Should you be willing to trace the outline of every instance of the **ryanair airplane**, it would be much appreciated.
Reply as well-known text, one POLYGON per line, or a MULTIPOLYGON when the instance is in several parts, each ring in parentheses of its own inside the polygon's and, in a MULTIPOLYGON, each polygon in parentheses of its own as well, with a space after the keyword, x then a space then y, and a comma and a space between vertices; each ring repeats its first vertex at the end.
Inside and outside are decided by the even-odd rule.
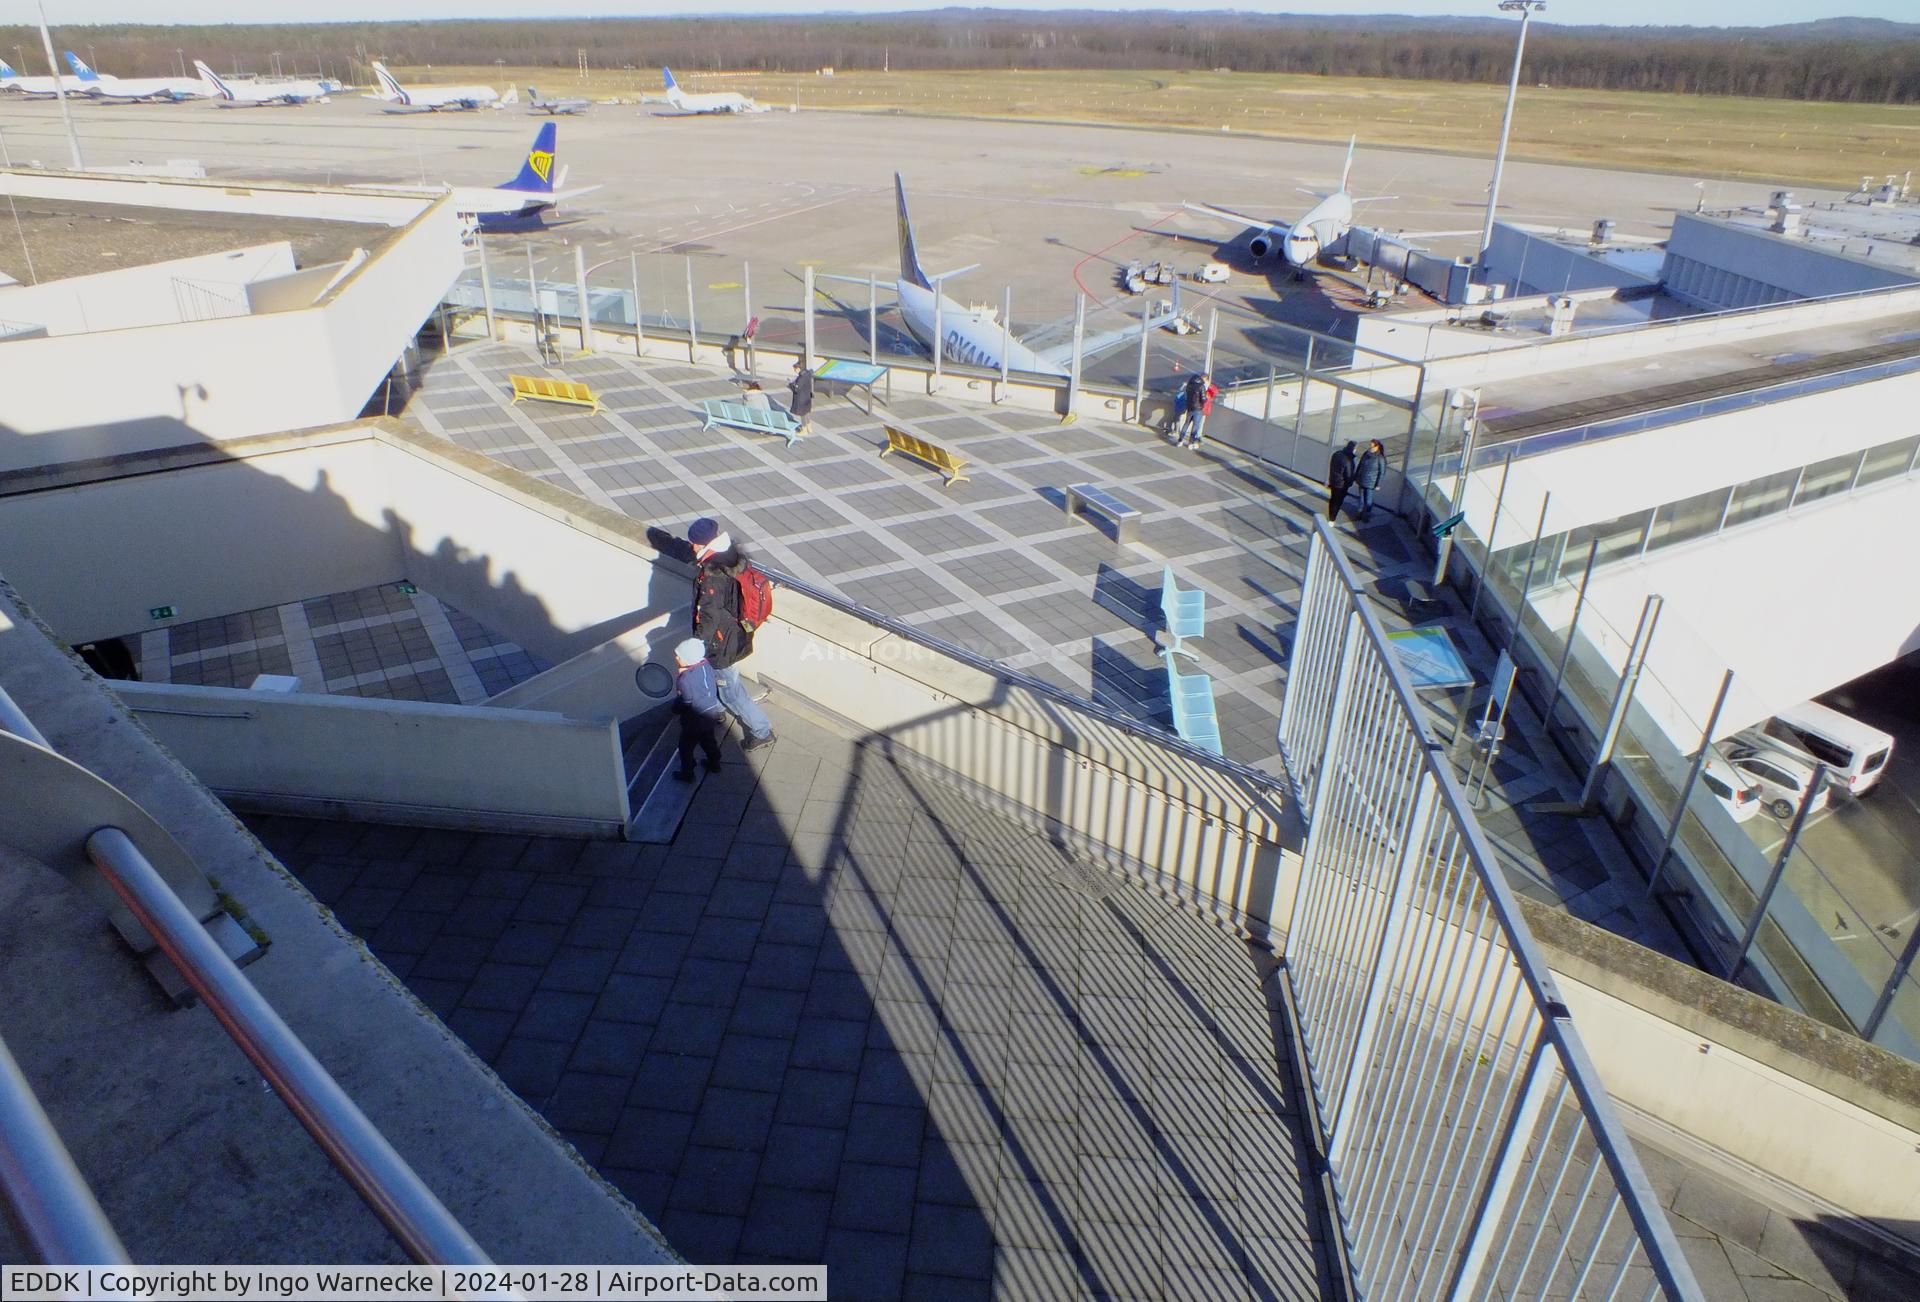
POLYGON ((538 223, 546 212, 566 201, 601 188, 596 186, 565 190, 567 168, 557 166, 557 124, 551 121, 542 125, 517 174, 510 180, 496 187, 462 186, 425 187, 393 184, 371 184, 353 187, 429 195, 451 192, 456 210, 481 232, 519 228, 538 223))

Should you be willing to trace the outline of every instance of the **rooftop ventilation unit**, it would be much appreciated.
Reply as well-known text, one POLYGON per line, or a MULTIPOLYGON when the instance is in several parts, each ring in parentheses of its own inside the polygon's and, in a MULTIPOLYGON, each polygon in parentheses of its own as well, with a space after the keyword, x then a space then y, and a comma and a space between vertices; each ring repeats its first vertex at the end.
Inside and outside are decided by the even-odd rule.
POLYGON ((1612 219, 1598 219, 1593 223, 1591 238, 1592 245, 1596 247, 1605 246, 1610 242, 1615 230, 1616 222, 1612 219))
POLYGON ((1801 209, 1795 202, 1791 191, 1780 190, 1773 192, 1767 215, 1771 220, 1770 229, 1775 233, 1786 235, 1799 234, 1801 229, 1801 209))

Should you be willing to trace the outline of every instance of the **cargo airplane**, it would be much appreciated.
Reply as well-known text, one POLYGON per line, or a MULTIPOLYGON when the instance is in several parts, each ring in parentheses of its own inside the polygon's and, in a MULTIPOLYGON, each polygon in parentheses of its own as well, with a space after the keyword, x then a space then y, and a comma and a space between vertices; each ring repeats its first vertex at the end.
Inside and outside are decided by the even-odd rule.
POLYGON ((218 76, 204 61, 196 60, 194 65, 201 78, 215 89, 215 106, 222 108, 254 107, 278 105, 302 105, 313 102, 327 102, 335 86, 332 82, 295 80, 264 84, 238 80, 230 82, 218 76))
POLYGON ((583 98, 542 98, 536 88, 529 84, 527 88, 529 97, 529 108, 536 112, 543 112, 553 115, 582 113, 590 107, 590 100, 583 98))
POLYGON ((511 91, 506 99, 502 99, 491 87, 475 85, 465 86, 423 86, 410 89, 402 86, 381 61, 373 61, 372 68, 380 90, 365 97, 381 100, 387 104, 386 112, 395 113, 449 111, 467 111, 515 102, 517 94, 511 91))
POLYGON ((126 79, 98 74, 73 52, 67 50, 64 55, 80 85, 80 93, 101 100, 135 102, 178 102, 193 99, 211 98, 215 93, 214 88, 202 79, 164 78, 126 79))

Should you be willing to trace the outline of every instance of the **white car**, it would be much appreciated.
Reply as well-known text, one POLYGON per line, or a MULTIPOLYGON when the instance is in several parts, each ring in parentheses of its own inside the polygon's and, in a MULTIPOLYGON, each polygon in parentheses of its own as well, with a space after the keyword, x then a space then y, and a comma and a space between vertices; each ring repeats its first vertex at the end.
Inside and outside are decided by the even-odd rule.
POLYGON ((1759 785, 1736 771, 1717 751, 1710 751, 1700 776, 1701 785, 1720 801, 1736 823, 1745 823, 1757 815, 1762 807, 1762 791, 1759 785))
MULTIPOLYGON (((1815 777, 1815 769, 1780 751, 1747 745, 1740 745, 1727 748, 1726 756, 1736 773, 1759 787, 1766 807, 1777 819, 1786 820, 1793 817, 1815 777)), ((1809 814, 1825 809, 1830 801, 1829 784, 1824 782, 1813 794, 1808 807, 1809 814)))

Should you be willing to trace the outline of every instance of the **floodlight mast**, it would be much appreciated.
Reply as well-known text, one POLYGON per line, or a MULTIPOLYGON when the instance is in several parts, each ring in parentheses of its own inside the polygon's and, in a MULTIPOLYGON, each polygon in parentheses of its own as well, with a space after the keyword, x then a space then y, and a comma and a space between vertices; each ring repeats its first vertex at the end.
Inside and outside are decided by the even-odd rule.
POLYGON ((1545 10, 1547 0, 1499 0, 1498 8, 1504 12, 1518 12, 1522 17, 1499 143, 1489 193, 1487 210, 1481 238, 1478 259, 1484 271, 1486 256, 1491 243, 1503 170, 1515 108, 1529 22, 1533 14, 1545 10))
POLYGON ((56 61, 45 14, 44 0, 39 0, 38 6, 40 31, 53 85, 70 146, 74 171, 85 171, 82 154, 69 111, 63 80, 56 61))

